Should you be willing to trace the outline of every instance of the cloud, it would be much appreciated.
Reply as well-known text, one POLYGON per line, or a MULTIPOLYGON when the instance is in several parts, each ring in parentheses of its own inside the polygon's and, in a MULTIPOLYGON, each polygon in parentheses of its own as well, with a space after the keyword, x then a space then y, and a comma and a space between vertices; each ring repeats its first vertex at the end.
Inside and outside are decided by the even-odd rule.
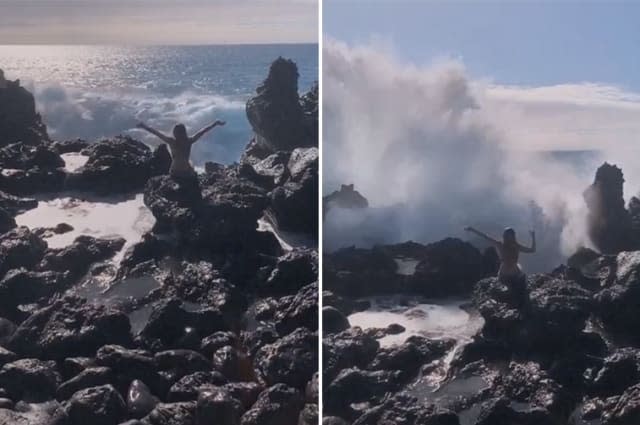
POLYGON ((327 249, 353 244, 365 245, 413 240, 427 242, 450 236, 469 237, 461 230, 466 224, 475 225, 497 235, 506 226, 514 226, 525 244, 527 230, 534 226, 539 235, 539 254, 521 258, 529 270, 547 270, 557 265, 579 245, 589 245, 584 230, 585 208, 581 193, 591 182, 597 165, 604 159, 617 161, 626 172, 628 188, 640 189, 640 179, 634 176, 635 160, 620 154, 622 148, 632 146, 637 141, 627 136, 637 127, 638 96, 615 87, 593 84, 572 84, 550 87, 512 87, 471 79, 460 61, 444 61, 424 67, 398 62, 386 45, 382 50, 373 45, 354 47, 328 39, 323 48, 324 170, 325 191, 330 191, 340 183, 353 183, 370 201, 373 207, 367 213, 332 210, 325 219, 324 241, 327 249), (558 156, 548 150, 593 149, 600 151, 558 156))

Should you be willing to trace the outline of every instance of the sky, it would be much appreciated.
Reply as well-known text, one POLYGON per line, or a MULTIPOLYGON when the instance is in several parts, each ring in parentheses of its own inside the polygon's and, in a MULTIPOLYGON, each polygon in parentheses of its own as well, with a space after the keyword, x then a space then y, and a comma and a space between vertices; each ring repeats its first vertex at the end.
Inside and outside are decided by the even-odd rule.
POLYGON ((370 0, 366 2, 359 0, 323 0, 323 20, 325 39, 343 42, 352 47, 365 46, 388 53, 399 62, 418 67, 426 67, 445 62, 455 62, 464 68, 466 76, 471 79, 489 119, 505 135, 504 140, 519 149, 547 149, 570 150, 597 149, 604 145, 626 148, 636 146, 640 140, 640 55, 636 53, 640 42, 640 1, 518 1, 445 1, 370 0))
POLYGON ((318 0, 86 0, 0 0, 0 44, 217 44, 270 43, 316 43, 318 36, 318 0))

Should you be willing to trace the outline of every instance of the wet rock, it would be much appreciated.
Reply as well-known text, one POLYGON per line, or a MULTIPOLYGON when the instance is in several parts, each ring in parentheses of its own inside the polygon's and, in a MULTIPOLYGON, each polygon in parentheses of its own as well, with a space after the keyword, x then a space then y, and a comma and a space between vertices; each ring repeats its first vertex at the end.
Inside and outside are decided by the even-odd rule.
POLYGON ((66 297, 38 310, 20 325, 10 340, 9 347, 19 355, 61 360, 72 356, 93 355, 97 349, 103 345, 112 343, 119 344, 127 344, 131 341, 129 318, 119 311, 107 307, 90 304, 79 298, 71 297, 66 297))
POLYGON ((315 282, 300 289, 296 294, 289 302, 279 305, 275 316, 276 324, 276 328, 279 334, 284 335, 289 333, 299 327, 305 327, 313 331, 318 330, 318 283, 315 282))
POLYGON ((415 340, 409 340, 402 344, 389 347, 384 347, 379 349, 375 357, 368 366, 369 370, 395 370, 402 371, 402 378, 408 378, 416 374, 421 366, 440 357, 445 354, 447 349, 451 347, 452 344, 445 345, 430 341, 425 338, 421 341, 419 337, 415 337, 415 340))
POLYGON ((305 249, 295 249, 280 257, 273 271, 261 288, 264 293, 271 295, 287 295, 295 292, 299 290, 304 286, 312 283, 317 280, 317 252, 305 249))
POLYGON ((223 385, 227 383, 227 377, 216 371, 199 371, 185 376, 181 378, 169 389, 168 400, 172 402, 189 401, 197 399, 200 389, 205 387, 218 386, 223 385))
POLYGON ((334 416, 327 416, 323 415, 322 425, 349 425, 349 422, 341 418, 334 416))
POLYGON ((603 424, 608 425, 629 425, 637 423, 640 419, 640 385, 634 385, 634 386, 627 388, 621 396, 612 400, 612 405, 604 410, 602 415, 603 419, 603 424))
POLYGON ((47 238, 56 235, 67 233, 74 230, 72 226, 66 223, 60 223, 53 227, 41 227, 33 229, 34 233, 43 238, 47 238))
POLYGON ((325 218, 330 209, 334 207, 348 209, 360 209, 368 207, 368 200, 357 191, 354 188, 354 184, 347 184, 349 185, 342 184, 340 190, 332 192, 331 194, 323 197, 323 213, 325 218))
POLYGON ((17 225, 13 217, 4 209, 0 207, 0 234, 5 233, 17 227, 17 225))
POLYGON ((298 72, 296 64, 292 61, 279 57, 270 67, 269 74, 262 84, 257 89, 257 94, 247 102, 246 109, 247 117, 256 135, 256 141, 263 147, 273 152, 282 150, 288 151, 300 146, 311 146, 314 141, 311 137, 305 137, 305 119, 298 93, 298 72))
POLYGON ((127 398, 126 402, 129 415, 134 418, 139 419, 145 416, 151 412, 159 402, 158 398, 154 396, 146 385, 142 381, 135 379, 137 380, 132 381, 127 392, 127 398))
POLYGON ((57 141, 53 142, 50 146, 53 150, 59 154, 73 153, 77 153, 83 150, 89 146, 89 142, 87 140, 79 139, 74 139, 73 140, 57 141))
POLYGON ((275 330, 267 326, 259 326, 253 331, 246 331, 241 334, 243 346, 245 346, 250 357, 255 357, 256 353, 263 347, 276 341, 279 336, 275 330))
POLYGON ((9 399, 5 398, 0 398, 0 409, 13 409, 14 405, 13 401, 9 399))
POLYGON ((264 389, 264 386, 254 382, 232 382, 224 385, 223 388, 230 393, 231 396, 241 402, 245 410, 248 410, 256 401, 261 393, 264 389))
POLYGON ((137 379, 143 382, 150 387, 152 392, 158 396, 163 397, 169 388, 169 383, 158 373, 156 363, 151 353, 143 350, 128 349, 117 345, 105 345, 98 350, 96 354, 96 364, 103 366, 108 367, 113 371, 118 383, 117 387, 123 392, 127 391, 130 384, 133 380, 137 379))
POLYGON ((284 384, 277 384, 268 388, 261 393, 252 408, 243 414, 241 421, 241 425, 297 425, 298 417, 304 405, 303 397, 299 391, 284 384))
POLYGON ((210 357, 220 348, 227 346, 237 346, 239 340, 236 334, 232 332, 226 331, 220 331, 212 334, 202 340, 200 346, 200 351, 208 357, 210 357))
POLYGON ((24 313, 19 311, 17 307, 23 304, 28 304, 36 302, 42 299, 47 299, 57 292, 66 288, 70 282, 67 274, 60 273, 51 271, 47 272, 42 272, 28 271, 23 268, 10 270, 0 281, 0 314, 6 317, 19 320, 23 319, 24 313))
POLYGON ((621 394, 627 388, 639 382, 640 382, 640 351, 632 348, 621 348, 605 358, 602 366, 595 377, 592 384, 591 389, 594 394, 601 396, 609 396, 621 394))
POLYGON ((212 388, 202 391, 198 396, 196 408, 196 424, 201 425, 216 423, 221 423, 231 425, 240 425, 243 411, 243 407, 240 401, 232 397, 230 393, 222 388, 212 388))
POLYGON ((346 316, 337 309, 329 306, 325 306, 322 310, 323 330, 326 333, 338 333, 343 331, 349 328, 350 326, 349 322, 346 316))
POLYGON ((319 397, 319 373, 315 372, 311 380, 307 384, 305 390, 305 400, 309 403, 318 403, 319 397))
POLYGON ((459 425, 460 423, 456 414, 443 408, 439 408, 433 405, 422 405, 413 397, 408 396, 404 394, 399 394, 379 405, 366 410, 354 423, 354 425, 380 425, 390 423, 417 424, 440 425, 459 425))
POLYGON ((169 348, 177 346, 177 341, 181 340, 185 333, 185 328, 192 328, 196 330, 199 335, 207 335, 217 331, 222 331, 227 330, 227 326, 222 315, 218 310, 212 309, 205 309, 197 311, 187 311, 182 306, 182 301, 174 298, 166 300, 162 300, 158 305, 154 306, 153 311, 150 316, 147 323, 139 335, 150 344, 153 345, 155 341, 160 347, 169 348))
POLYGON ((39 267, 44 270, 63 271, 67 271, 73 276, 77 277, 86 273, 92 263, 110 258, 123 247, 126 241, 122 238, 112 239, 100 239, 85 235, 81 235, 76 238, 72 244, 64 248, 48 250, 39 267))
POLYGON ((164 173, 168 170, 161 168, 167 164, 162 164, 161 158, 153 155, 150 148, 141 142, 126 136, 119 136, 112 139, 108 139, 93 143, 81 151, 89 157, 85 165, 74 173, 69 175, 65 183, 66 189, 88 191, 101 195, 126 193, 141 190, 149 179, 155 175, 164 173))
POLYGON ((12 411, 5 408, 0 408, 0 423, 3 424, 51 425, 65 425, 69 424, 67 415, 64 408, 57 402, 49 402, 33 404, 28 404, 20 402, 15 405, 12 411))
POLYGON ((153 425, 197 425, 195 416, 196 402, 181 402, 179 403, 161 403, 156 406, 152 412, 143 419, 143 423, 153 425))
POLYGON ((400 371, 365 371, 355 368, 349 368, 341 371, 336 378, 330 381, 323 389, 323 404, 325 412, 330 415, 334 415, 342 417, 353 418, 354 414, 351 410, 350 404, 378 400, 385 394, 392 391, 397 391, 400 387, 400 371))
POLYGON ((65 166, 64 160, 48 145, 38 145, 32 146, 22 143, 16 143, 0 148, 0 167, 7 169, 15 169, 26 170, 39 168, 43 170, 60 168, 65 166))
POLYGON ((79 374, 83 371, 89 368, 95 367, 95 359, 91 357, 70 357, 65 359, 59 364, 62 375, 64 380, 68 380, 74 377, 79 374))
POLYGON ((9 269, 24 267, 28 269, 33 268, 40 260, 44 254, 47 247, 46 242, 25 227, 19 227, 0 236, 0 276, 3 276, 9 269))
POLYGON ((5 192, 0 191, 0 207, 8 213, 12 218, 16 215, 37 207, 38 205, 38 201, 32 198, 26 198, 15 196, 5 192))
POLYGON ((155 354, 154 360, 160 370, 165 371, 170 371, 172 376, 178 379, 184 376, 197 372, 211 370, 212 365, 210 361, 196 351, 181 349, 163 351, 155 354))
POLYGON ((17 360, 18 356, 14 353, 0 346, 0 366, 4 366, 6 364, 14 361, 17 360))
POLYGON ((213 355, 213 368, 221 373, 230 380, 235 381, 249 381, 255 379, 255 374, 252 367, 250 359, 242 352, 238 349, 230 346, 226 346, 218 349, 213 355))
POLYGON ((243 165, 239 171, 241 176, 245 177, 268 190, 272 190, 276 186, 283 184, 289 176, 289 170, 287 166, 291 154, 288 152, 280 151, 272 154, 263 159, 248 156, 243 165))
POLYGON ((631 238, 633 234, 630 215, 626 209, 623 194, 623 188, 624 178, 621 169, 605 162, 597 171, 594 182, 583 194, 588 209, 587 222, 587 231, 592 242, 601 253, 610 254, 615 254, 621 251, 633 249, 638 243, 631 238))
POLYGON ((126 404, 120 395, 112 385, 104 385, 89 388, 76 392, 71 398, 66 406, 66 410, 69 417, 69 421, 71 425, 83 425, 89 423, 97 425, 111 425, 116 424, 122 421, 126 418, 126 404))
POLYGON ((35 402, 48 400, 52 398, 61 379, 59 373, 57 372, 55 362, 35 359, 22 359, 6 364, 0 369, 0 387, 5 389, 12 400, 26 400, 35 402))
POLYGON ((84 370, 72 378, 64 382, 57 388, 56 397, 60 401, 68 399, 75 393, 80 390, 92 387, 105 385, 113 383, 113 374, 110 368, 102 367, 92 367, 84 370))
POLYGON ((551 424, 556 422, 545 409, 525 406, 521 407, 514 405, 506 398, 495 398, 483 403, 481 407, 481 411, 475 425, 504 425, 521 424, 525 425, 546 424, 551 424))
POLYGON ((0 91, 0 146, 17 142, 21 142, 28 145, 38 145, 49 140, 46 127, 35 108, 35 100, 32 94, 23 87, 20 86, 19 81, 8 81, 8 86, 0 91))
POLYGON ((300 328, 288 335, 274 342, 261 348, 257 353, 254 361, 257 369, 264 377, 267 383, 271 385, 282 383, 303 390, 317 369, 318 356, 317 347, 317 333, 313 333, 304 328, 300 328))
POLYGON ((379 348, 379 343, 371 336, 363 331, 359 328, 351 328, 340 333, 332 335, 325 335, 322 346, 323 354, 323 360, 324 382, 329 384, 342 369, 353 367, 365 368, 370 361, 374 358, 379 348))
POLYGON ((21 196, 32 195, 39 193, 47 193, 58 192, 63 189, 66 173, 61 169, 44 169, 37 167, 27 169, 3 169, 0 173, 0 190, 4 191, 13 195, 21 196))

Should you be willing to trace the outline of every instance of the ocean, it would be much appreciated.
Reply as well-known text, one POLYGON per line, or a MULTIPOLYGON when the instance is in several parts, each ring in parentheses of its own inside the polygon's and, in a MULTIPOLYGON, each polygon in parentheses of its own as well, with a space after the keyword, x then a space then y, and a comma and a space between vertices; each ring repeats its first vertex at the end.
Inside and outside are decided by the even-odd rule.
POLYGON ((177 122, 184 123, 191 134, 216 119, 226 120, 226 126, 215 129, 195 145, 192 152, 192 160, 195 166, 201 166, 207 161, 229 163, 236 162, 251 136, 251 129, 245 114, 245 104, 266 76, 271 62, 279 56, 292 59, 297 63, 299 72, 299 92, 306 92, 318 78, 318 44, 284 44, 278 45, 162 46, 0 46, 0 68, 4 70, 7 79, 17 79, 34 94, 38 108, 54 141, 81 138, 92 140, 123 134, 129 134, 151 145, 159 143, 154 137, 134 127, 140 120, 168 134, 177 122))

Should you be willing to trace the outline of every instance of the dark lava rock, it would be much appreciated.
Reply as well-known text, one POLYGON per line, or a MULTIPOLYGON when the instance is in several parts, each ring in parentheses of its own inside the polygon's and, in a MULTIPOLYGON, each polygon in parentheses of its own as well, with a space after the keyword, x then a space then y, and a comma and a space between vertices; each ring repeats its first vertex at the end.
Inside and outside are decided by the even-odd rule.
POLYGON ((277 309, 275 316, 277 330, 280 335, 284 335, 289 333, 300 327, 305 327, 313 331, 318 330, 318 283, 315 282, 311 284, 303 287, 297 292, 295 296, 286 303, 280 304, 277 309))
POLYGON ((20 402, 11 410, 4 408, 0 408, 0 424, 13 425, 68 425, 69 421, 65 409, 58 402, 52 401, 41 403, 33 403, 29 404, 20 402))
POLYGON ((17 227, 17 225, 13 217, 4 209, 0 208, 0 234, 5 233, 17 227))
POLYGON ((168 400, 172 402, 185 401, 189 401, 197 399, 200 388, 223 385, 227 383, 227 377, 216 371, 199 371, 185 376, 181 378, 169 389, 168 400))
POLYGON ((359 328, 351 328, 340 333, 331 335, 325 335, 322 346, 323 354, 323 363, 324 379, 325 385, 331 382, 340 371, 340 370, 353 367, 365 368, 375 356, 379 348, 379 343, 371 336, 363 331, 359 328))
POLYGON ((413 337, 402 344, 389 347, 384 347, 379 349, 375 357, 367 368, 371 370, 395 370, 402 371, 402 378, 408 378, 416 374, 421 366, 430 362, 444 355, 448 349, 452 348, 453 340, 446 345, 440 341, 432 341, 425 338, 417 337, 413 337))
POLYGON ((243 411, 244 410, 241 402, 233 397, 228 391, 223 388, 211 388, 201 392, 198 397, 196 407, 196 424, 206 424, 221 423, 227 425, 240 425, 243 411))
POLYGON ((318 415, 318 404, 306 404, 300 414, 298 422, 298 425, 317 425, 319 416, 318 415))
POLYGON ((80 139, 74 139, 73 140, 57 141, 53 142, 50 146, 53 150, 59 154, 73 153, 77 153, 83 150, 88 147, 90 143, 86 140, 80 139))
POLYGON ((128 193, 142 189, 148 180, 155 175, 163 174, 168 172, 168 163, 162 164, 162 154, 153 155, 150 148, 143 143, 126 136, 119 136, 115 138, 103 140, 89 145, 81 153, 89 157, 85 165, 67 177, 66 189, 88 191, 102 195, 128 193))
POLYGON ((317 252, 309 249, 294 249, 279 258, 276 265, 271 274, 266 281, 261 287, 261 291, 270 295, 287 295, 296 292, 306 285, 313 283, 317 280, 317 252))
POLYGON ((152 412, 143 419, 143 424, 156 425, 201 425, 196 423, 196 418, 195 414, 196 406, 196 402, 180 402, 178 403, 161 403, 156 406, 152 412))
POLYGON ((0 346, 0 366, 4 366, 6 364, 14 361, 17 360, 18 356, 14 353, 0 346))
POLYGON ((640 382, 640 351, 632 348, 621 348, 605 358, 602 366, 595 377, 593 381, 591 389, 594 394, 600 396, 608 396, 619 395, 627 388, 639 382, 640 382))
POLYGON ((200 351, 208 357, 212 356, 219 348, 226 346, 236 346, 239 342, 238 336, 234 333, 229 331, 220 331, 212 334, 202 340, 200 346, 200 351))
POLYGON ((183 349, 174 349, 160 352, 155 354, 154 359, 156 364, 161 371, 170 371, 172 375, 178 379, 186 375, 202 371, 210 371, 212 367, 212 363, 199 353, 195 351, 183 349))
POLYGON ((5 192, 0 191, 0 208, 8 212, 10 216, 14 216, 21 213, 37 207, 38 205, 38 201, 34 199, 30 198, 26 198, 15 196, 5 192))
POLYGON ((66 288, 70 282, 67 274, 50 271, 46 272, 42 272, 28 271, 23 268, 10 270, 0 281, 0 314, 6 317, 19 320, 23 318, 24 313, 17 310, 20 305, 33 303, 43 299, 48 299, 55 293, 66 288))
POLYGON ((439 408, 433 405, 422 405, 414 398, 401 393, 387 400, 382 404, 371 408, 367 410, 353 423, 359 425, 379 425, 395 423, 410 424, 441 425, 458 425, 460 423, 456 414, 443 408, 439 408))
POLYGON ((34 313, 18 327, 11 339, 9 345, 12 350, 21 355, 61 360, 72 356, 93 355, 98 348, 106 344, 127 344, 131 341, 129 318, 121 312, 107 307, 90 304, 79 298, 71 297, 65 297, 34 313))
POLYGON ((241 402, 245 410, 249 409, 256 401, 261 392, 264 390, 264 386, 255 382, 234 382, 232 383, 228 383, 223 386, 231 395, 234 398, 241 402))
POLYGON ((61 401, 69 398, 77 391, 91 387, 106 385, 113 383, 113 374, 110 368, 104 367, 92 367, 84 370, 77 375, 61 384, 57 389, 56 395, 57 399, 61 401))
POLYGON ((159 402, 158 398, 154 396, 146 385, 142 381, 135 379, 131 384, 127 392, 127 399, 126 401, 129 414, 131 417, 139 419, 145 416, 151 412, 159 402))
POLYGON ((76 392, 71 398, 68 403, 66 409, 69 419, 71 425, 84 425, 88 423, 95 425, 110 425, 117 424, 126 418, 126 404, 120 395, 112 385, 104 385, 89 388, 76 392))
POLYGON ((349 328, 350 326, 349 322, 346 316, 336 308, 330 306, 326 306, 322 308, 323 331, 326 333, 338 333, 343 331, 349 328))
POLYGON ((111 239, 100 239, 85 235, 81 235, 76 238, 72 244, 66 247, 57 249, 51 249, 47 251, 39 267, 44 270, 63 271, 67 271, 73 276, 78 277, 87 272, 92 263, 110 258, 124 246, 125 240, 121 238, 111 239))
POLYGON ((494 398, 482 403, 480 414, 475 425, 509 425, 518 424, 527 425, 550 424, 558 423, 555 419, 551 417, 548 411, 542 408, 527 406, 522 407, 515 405, 508 398, 494 398))
POLYGON ((37 145, 50 140, 45 126, 35 108, 35 100, 32 94, 23 87, 20 86, 19 81, 7 81, 7 87, 0 90, 0 146, 17 142, 21 142, 28 145, 37 145))
POLYGON ((48 145, 38 145, 32 146, 22 143, 16 143, 0 148, 0 167, 7 169, 15 169, 28 170, 34 168, 43 169, 53 169, 60 168, 65 166, 64 160, 48 145))
POLYGON ((638 242, 633 240, 631 217, 626 209, 623 194, 624 177, 621 169, 605 162, 597 171, 594 182, 590 187, 586 189, 583 195, 589 211, 587 218, 587 231, 592 242, 601 253, 608 254, 615 254, 621 251, 637 248, 638 242))
POLYGON ((298 417, 304 405, 303 397, 299 391, 284 384, 277 384, 268 388, 261 393, 251 409, 244 413, 241 419, 241 425, 297 425, 298 417))
POLYGON ((27 170, 19 169, 4 169, 0 171, 0 190, 14 195, 21 196, 32 195, 40 193, 47 193, 58 192, 62 190, 64 186, 65 179, 67 175, 63 169, 43 169, 36 167, 27 170))
POLYGON ((42 239, 32 232, 26 227, 19 227, 0 236, 0 276, 3 276, 9 269, 24 267, 28 269, 33 267, 41 260, 48 245, 42 239))
POLYGON ((317 333, 313 333, 305 328, 300 328, 288 335, 272 343, 261 348, 256 355, 255 360, 256 369, 260 371, 269 385, 281 383, 303 390, 317 369, 318 358, 317 345, 317 333))
POLYGON ((240 350, 231 346, 226 346, 218 349, 213 355, 213 365, 214 369, 220 372, 231 381, 249 381, 255 379, 255 374, 252 367, 250 359, 240 350))
POLYGON ((270 67, 269 74, 265 80, 257 89, 257 94, 247 102, 246 109, 247 117, 256 135, 256 140, 261 146, 274 152, 282 150, 289 151, 300 146, 312 146, 314 140, 305 133, 305 120, 298 93, 298 72, 296 64, 292 61, 279 57, 270 67))
POLYGON ((6 364, 0 370, 0 388, 4 388, 13 400, 44 401, 52 398, 61 379, 57 371, 55 362, 49 361, 43 361, 36 359, 22 359, 6 364))
POLYGON ((353 419, 354 415, 350 406, 353 403, 370 402, 379 402, 386 393, 396 391, 400 388, 400 384, 401 380, 399 371, 365 371, 355 368, 341 370, 337 377, 324 386, 323 391, 323 402, 324 410, 327 414, 351 418, 353 419))
POLYGON ((368 200, 357 191, 354 188, 354 184, 347 184, 349 185, 342 184, 340 190, 332 192, 331 194, 323 197, 323 213, 325 218, 329 210, 334 207, 348 209, 357 209, 368 208, 368 200))

